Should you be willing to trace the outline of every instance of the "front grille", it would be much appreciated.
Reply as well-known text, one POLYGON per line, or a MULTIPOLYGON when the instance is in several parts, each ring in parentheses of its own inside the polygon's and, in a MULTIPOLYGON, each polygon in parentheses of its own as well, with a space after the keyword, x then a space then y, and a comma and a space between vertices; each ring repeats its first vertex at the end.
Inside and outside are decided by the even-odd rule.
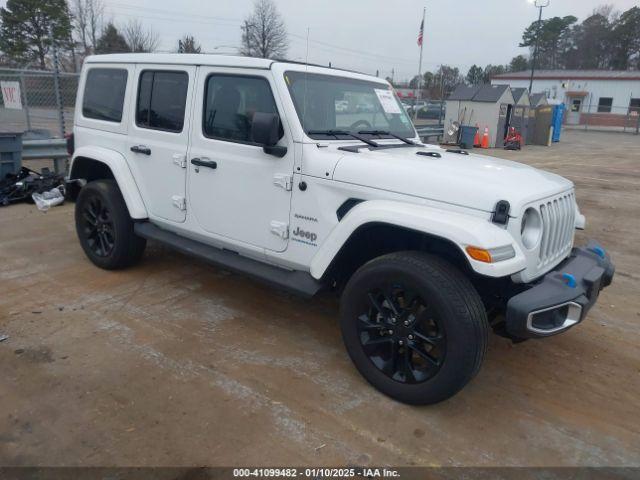
POLYGON ((567 253, 572 248, 575 225, 575 194, 572 192, 562 196, 546 201, 538 206, 541 215, 543 230, 541 243, 540 247, 538 267, 543 267, 553 262, 567 253))

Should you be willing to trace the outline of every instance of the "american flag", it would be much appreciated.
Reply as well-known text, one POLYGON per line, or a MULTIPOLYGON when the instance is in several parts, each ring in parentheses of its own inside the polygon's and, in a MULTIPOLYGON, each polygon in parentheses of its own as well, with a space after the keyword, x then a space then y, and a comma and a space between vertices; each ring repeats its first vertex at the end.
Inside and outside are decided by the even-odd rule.
POLYGON ((417 41, 418 46, 422 46, 423 42, 423 37, 424 23, 424 19, 421 23, 417 41))

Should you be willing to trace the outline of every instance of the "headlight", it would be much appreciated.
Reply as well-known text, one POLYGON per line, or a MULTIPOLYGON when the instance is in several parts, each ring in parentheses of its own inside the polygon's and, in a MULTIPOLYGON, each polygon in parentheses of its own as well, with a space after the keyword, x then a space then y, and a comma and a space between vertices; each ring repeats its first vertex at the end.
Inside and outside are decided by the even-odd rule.
POLYGON ((523 214, 521 226, 521 236, 523 245, 530 250, 535 248, 538 244, 542 235, 542 224, 540 215, 536 209, 529 207, 523 214))

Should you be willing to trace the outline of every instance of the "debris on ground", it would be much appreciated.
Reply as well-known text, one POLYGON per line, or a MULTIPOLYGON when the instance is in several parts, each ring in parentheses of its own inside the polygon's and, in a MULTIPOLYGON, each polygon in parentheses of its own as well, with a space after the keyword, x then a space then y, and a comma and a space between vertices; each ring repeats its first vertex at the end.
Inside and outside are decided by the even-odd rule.
POLYGON ((9 339, 9 336, 5 334, 0 334, 0 342, 7 341, 5 340, 9 339))
POLYGON ((47 212, 51 207, 62 204, 65 199, 64 190, 64 186, 60 186, 47 191, 40 193, 33 193, 32 198, 36 205, 39 210, 43 212, 47 212))
POLYGON ((57 189, 64 194, 64 176, 50 171, 48 168, 43 168, 40 173, 23 166, 16 174, 10 173, 0 180, 0 206, 4 206, 15 203, 26 201, 33 201, 32 194, 42 194, 53 189, 57 189))

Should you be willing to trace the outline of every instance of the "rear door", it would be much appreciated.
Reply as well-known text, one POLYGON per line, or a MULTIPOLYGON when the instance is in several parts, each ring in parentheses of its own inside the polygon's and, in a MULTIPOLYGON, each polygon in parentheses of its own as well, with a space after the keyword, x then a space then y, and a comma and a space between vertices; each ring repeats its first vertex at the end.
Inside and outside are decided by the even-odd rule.
POLYGON ((186 159, 189 136, 192 98, 195 82, 196 67, 177 65, 137 65, 135 76, 135 92, 129 129, 127 152, 129 163, 151 218, 174 222, 184 222, 186 217, 185 185, 186 181, 186 159))

